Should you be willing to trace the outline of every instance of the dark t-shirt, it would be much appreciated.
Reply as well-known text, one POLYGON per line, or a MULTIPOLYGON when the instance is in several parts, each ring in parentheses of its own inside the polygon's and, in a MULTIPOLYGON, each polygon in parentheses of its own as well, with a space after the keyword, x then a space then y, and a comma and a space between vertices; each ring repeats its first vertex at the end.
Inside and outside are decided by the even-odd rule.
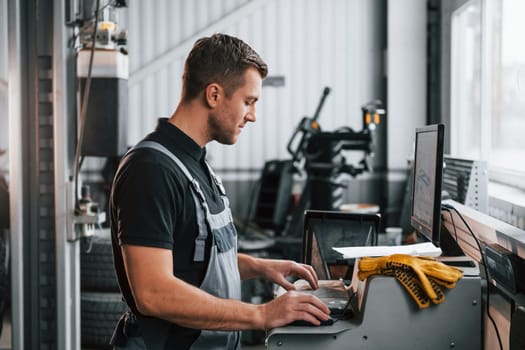
POLYGON ((8 186, 6 180, 0 175, 0 236, 3 234, 2 229, 8 229, 10 225, 9 224, 9 197, 8 186))
MULTIPOLYGON (((211 234, 206 241, 205 262, 194 262, 193 257, 198 228, 196 217, 196 210, 191 187, 187 178, 172 160, 157 150, 149 149, 137 149, 123 160, 114 180, 110 202, 110 215, 115 267, 122 293, 132 311, 137 312, 125 273, 120 246, 126 244, 171 249, 173 253, 174 276, 199 287, 205 275, 209 259, 211 243, 211 234)), ((213 181, 204 162, 206 152, 189 137, 165 119, 160 119, 156 130, 144 138, 146 140, 160 143, 180 159, 200 184, 212 213, 218 213, 224 209, 219 190, 213 181)), ((177 344, 177 348, 187 348, 199 336, 199 331, 173 325, 168 343, 177 344)))

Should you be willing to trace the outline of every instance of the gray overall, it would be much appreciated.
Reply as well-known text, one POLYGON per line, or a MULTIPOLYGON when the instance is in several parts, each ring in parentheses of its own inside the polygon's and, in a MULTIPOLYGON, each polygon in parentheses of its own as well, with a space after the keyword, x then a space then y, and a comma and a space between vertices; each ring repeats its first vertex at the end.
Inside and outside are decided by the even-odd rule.
MULTIPOLYGON (((208 166, 209 171, 215 183, 220 190, 222 199, 224 203, 224 210, 217 214, 211 214, 207 203, 199 184, 179 159, 163 146, 158 143, 150 141, 142 141, 130 151, 142 148, 148 148, 157 150, 170 157, 183 172, 190 182, 196 209, 196 213, 199 232, 195 242, 194 261, 203 261, 205 254, 205 242, 208 235, 208 227, 212 235, 212 245, 208 268, 200 288, 208 293, 218 297, 241 300, 241 288, 237 257, 237 236, 227 198, 221 181, 208 166)), ((169 335, 170 323, 159 319, 135 315, 141 337, 130 337, 126 339, 126 347, 115 347, 115 349, 137 350, 164 350, 167 339, 169 335)), ((228 349, 240 349, 240 332, 234 332, 202 330, 200 335, 192 345, 191 350, 228 349)), ((122 323, 127 321, 130 315, 124 315, 116 329, 123 327, 122 323)))

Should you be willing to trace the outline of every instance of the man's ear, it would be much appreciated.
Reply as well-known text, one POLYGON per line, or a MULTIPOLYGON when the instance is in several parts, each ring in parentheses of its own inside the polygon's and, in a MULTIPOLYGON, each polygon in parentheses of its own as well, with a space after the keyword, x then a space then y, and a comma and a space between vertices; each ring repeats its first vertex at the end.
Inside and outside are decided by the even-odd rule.
POLYGON ((205 96, 206 104, 211 108, 215 108, 220 101, 222 97, 223 90, 221 86, 219 84, 215 83, 211 83, 206 87, 205 92, 205 96))

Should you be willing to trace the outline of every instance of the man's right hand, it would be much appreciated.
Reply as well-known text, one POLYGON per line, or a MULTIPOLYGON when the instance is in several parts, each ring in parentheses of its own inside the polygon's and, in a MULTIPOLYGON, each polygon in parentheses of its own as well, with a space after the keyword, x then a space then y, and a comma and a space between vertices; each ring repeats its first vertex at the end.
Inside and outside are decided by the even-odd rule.
POLYGON ((259 306, 263 316, 264 329, 269 329, 284 326, 298 320, 309 322, 315 325, 320 325, 320 320, 325 321, 329 319, 330 310, 323 302, 316 297, 312 295, 295 291, 289 291, 284 294, 265 304, 259 306))

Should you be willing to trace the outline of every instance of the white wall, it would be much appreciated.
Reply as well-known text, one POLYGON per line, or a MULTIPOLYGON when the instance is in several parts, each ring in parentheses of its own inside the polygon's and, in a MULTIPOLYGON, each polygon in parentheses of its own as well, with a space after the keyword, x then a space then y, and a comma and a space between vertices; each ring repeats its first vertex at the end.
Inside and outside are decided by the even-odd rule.
POLYGON ((266 160, 288 158, 286 144, 295 126, 303 116, 311 116, 316 109, 323 87, 329 86, 333 89, 318 120, 325 131, 348 125, 358 131, 362 126, 360 105, 379 97, 382 59, 383 55, 377 37, 378 6, 382 1, 358 0, 200 0, 196 1, 174 0, 130 1, 128 18, 130 65, 130 118, 128 128, 129 142, 133 144, 155 127, 157 118, 171 114, 178 100, 184 59, 196 39, 217 32, 223 32, 238 36, 251 45, 267 61, 271 75, 284 75, 285 87, 265 87, 258 108, 258 121, 244 130, 237 145, 230 147, 211 143, 207 150, 215 169, 260 169, 266 160))
POLYGON ((416 128, 426 124, 426 39, 427 32, 426 13, 426 2, 419 0, 397 0, 388 2, 388 16, 387 25, 388 39, 387 86, 388 102, 387 106, 388 118, 388 135, 389 141, 387 149, 388 155, 388 169, 397 169, 406 168, 408 158, 413 155, 413 144, 416 128))
POLYGON ((7 0, 0 0, 0 81, 7 81, 7 47, 8 49, 7 42, 7 0))
MULTIPOLYGON (((8 75, 7 68, 7 41, 7 0, 0 0, 0 150, 7 150, 9 142, 9 137, 8 129, 9 131, 8 114, 8 90, 7 79, 8 75)), ((5 172, 7 172, 8 166, 8 155, 6 154, 0 156, 0 176, 5 172)))

